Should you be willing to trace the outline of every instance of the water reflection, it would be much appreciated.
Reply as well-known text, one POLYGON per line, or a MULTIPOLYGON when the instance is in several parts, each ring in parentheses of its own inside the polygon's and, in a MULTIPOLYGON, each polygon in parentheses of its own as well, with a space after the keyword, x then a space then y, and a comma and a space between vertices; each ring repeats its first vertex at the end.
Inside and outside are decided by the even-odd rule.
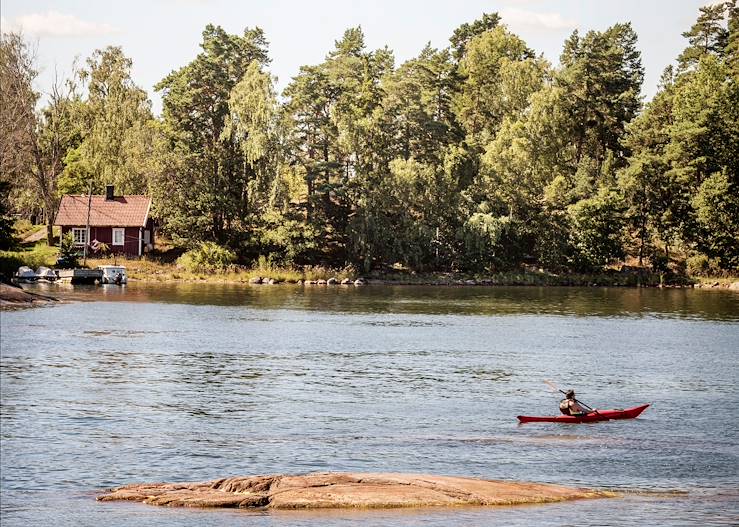
MULTIPOLYGON (((509 287, 389 286, 341 287, 280 285, 274 286, 252 286, 240 284, 176 283, 165 284, 133 282, 125 286, 72 286, 68 284, 42 284, 26 286, 57 294, 62 299, 88 301, 162 302, 195 305, 248 306, 263 310, 293 309, 359 313, 451 314, 503 315, 508 314, 544 314, 590 316, 637 316, 678 317, 717 320, 739 320, 739 294, 732 291, 718 290, 631 288, 509 287)), ((429 321, 370 321, 360 323, 388 325, 438 323, 429 321)))

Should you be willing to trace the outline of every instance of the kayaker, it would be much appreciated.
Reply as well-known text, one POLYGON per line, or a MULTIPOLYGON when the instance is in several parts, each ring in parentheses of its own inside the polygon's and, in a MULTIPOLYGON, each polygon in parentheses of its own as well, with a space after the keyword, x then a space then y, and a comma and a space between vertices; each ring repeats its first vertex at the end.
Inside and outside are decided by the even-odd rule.
POLYGON ((564 415, 579 416, 584 416, 589 412, 581 406, 575 399, 575 394, 574 390, 569 389, 566 393, 566 398, 561 401, 559 405, 561 411, 564 415))

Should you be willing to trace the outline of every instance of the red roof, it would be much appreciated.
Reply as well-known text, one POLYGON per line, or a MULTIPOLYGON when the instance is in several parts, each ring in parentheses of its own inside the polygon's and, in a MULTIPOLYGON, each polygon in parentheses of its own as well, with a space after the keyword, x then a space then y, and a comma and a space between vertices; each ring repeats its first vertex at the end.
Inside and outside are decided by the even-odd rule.
MULTIPOLYGON (((106 200, 105 196, 93 195, 91 199, 89 218, 89 226, 100 227, 145 227, 148 217, 151 201, 149 197, 141 195, 118 196, 111 200, 106 200)), ((66 195, 62 197, 54 225, 63 226, 83 226, 87 224, 88 208, 88 202, 89 196, 83 195, 66 195)))

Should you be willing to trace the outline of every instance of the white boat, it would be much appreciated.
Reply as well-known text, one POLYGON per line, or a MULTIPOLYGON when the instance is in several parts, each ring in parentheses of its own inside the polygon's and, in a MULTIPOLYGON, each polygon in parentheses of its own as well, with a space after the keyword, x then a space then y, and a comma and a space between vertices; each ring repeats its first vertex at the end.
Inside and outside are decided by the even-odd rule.
POLYGON ((126 268, 124 266, 108 265, 104 265, 97 268, 103 272, 101 280, 101 284, 115 284, 119 285, 128 283, 127 282, 126 268))
POLYGON ((36 280, 37 278, 36 272, 28 266, 20 266, 14 277, 19 281, 24 282, 31 282, 36 280))
POLYGON ((56 273, 51 269, 47 267, 42 266, 37 269, 36 274, 36 278, 39 280, 56 281, 58 277, 56 273))

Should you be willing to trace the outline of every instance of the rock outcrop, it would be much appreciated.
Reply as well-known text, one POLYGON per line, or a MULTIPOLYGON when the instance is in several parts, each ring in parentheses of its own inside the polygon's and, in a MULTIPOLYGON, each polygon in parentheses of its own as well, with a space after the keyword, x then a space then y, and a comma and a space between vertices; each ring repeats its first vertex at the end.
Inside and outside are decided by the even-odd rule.
POLYGON ((44 304, 58 301, 55 298, 25 291, 21 288, 10 285, 4 283, 0 283, 0 307, 7 307, 9 308, 27 306, 40 304, 44 304))
POLYGON ((226 478, 197 483, 168 483, 134 484, 112 489, 98 497, 98 501, 133 501, 162 506, 217 508, 319 509, 340 508, 398 508, 454 506, 494 506, 554 502, 579 499, 612 497, 613 493, 548 484, 484 480, 462 477, 385 473, 313 473, 299 476, 275 475, 226 478))

